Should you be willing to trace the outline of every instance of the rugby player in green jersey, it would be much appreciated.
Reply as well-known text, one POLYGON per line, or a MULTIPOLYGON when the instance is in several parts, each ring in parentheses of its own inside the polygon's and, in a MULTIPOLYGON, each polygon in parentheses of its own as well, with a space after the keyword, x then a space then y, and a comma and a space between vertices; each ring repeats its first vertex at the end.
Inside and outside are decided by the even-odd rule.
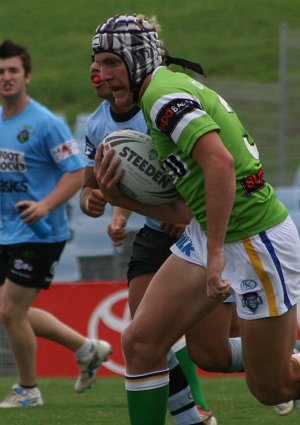
MULTIPOLYGON (((111 131, 129 128, 146 133, 147 129, 143 114, 139 107, 133 104, 123 107, 118 107, 110 90, 101 79, 99 66, 93 61, 90 68, 91 80, 98 96, 104 100, 89 117, 86 127, 86 165, 80 197, 81 208, 84 213, 95 218, 104 215, 105 203, 101 191, 98 187, 94 171, 94 160, 97 148, 111 131)), ((190 360, 183 337, 176 345, 176 354, 173 346, 168 355, 168 366, 170 370, 170 377, 168 407, 175 424, 180 425, 198 425, 203 422, 207 425, 217 425, 217 421, 208 406, 199 381, 195 364, 190 360)), ((185 226, 181 225, 168 226, 167 233, 148 228, 143 233, 139 232, 139 249, 135 239, 132 249, 135 253, 134 260, 132 256, 128 270, 128 305, 131 317, 133 316, 151 280, 152 276, 170 253, 169 248, 176 240, 172 232, 183 232, 185 226), (149 255, 153 258, 146 263, 143 259, 149 255), (138 249, 138 256, 135 250, 138 249)), ((125 229, 129 211, 116 207, 111 221, 108 226, 108 233, 117 246, 128 234, 125 229)), ((160 222, 156 224, 153 219, 151 224, 159 227, 160 222)))
MULTIPOLYGON (((271 185, 266 181, 256 145, 230 105, 216 93, 186 74, 172 72, 162 65, 162 55, 157 23, 136 15, 115 15, 97 28, 92 44, 96 62, 100 65, 102 78, 112 91, 117 104, 121 106, 131 101, 132 94, 142 108, 162 164, 172 177, 178 191, 183 200, 157 207, 146 206, 123 195, 117 185, 125 170, 115 172, 119 160, 112 161, 113 150, 102 159, 102 147, 98 151, 96 157, 96 174, 98 183, 106 199, 111 203, 168 222, 184 222, 191 219, 183 235, 172 248, 172 253, 154 277, 132 321, 123 334, 123 348, 126 361, 126 385, 131 425, 161 425, 165 423, 169 375, 166 360, 167 351, 181 335, 185 334, 188 342, 194 324, 209 313, 232 292, 235 294, 242 338, 246 378, 249 389, 260 402, 269 406, 295 400, 296 411, 300 414, 300 354, 293 354, 297 331, 296 305, 300 300, 300 242, 296 228, 286 209, 277 198, 271 185)), ((196 67, 186 61, 181 61, 184 66, 196 67)))

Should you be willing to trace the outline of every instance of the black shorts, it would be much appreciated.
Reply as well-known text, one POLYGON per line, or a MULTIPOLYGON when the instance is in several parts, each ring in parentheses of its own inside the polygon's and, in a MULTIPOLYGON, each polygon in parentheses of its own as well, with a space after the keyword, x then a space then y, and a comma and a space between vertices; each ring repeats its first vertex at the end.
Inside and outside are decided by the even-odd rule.
POLYGON ((178 239, 171 237, 167 234, 153 229, 145 225, 136 235, 133 241, 132 248, 132 254, 128 265, 127 278, 129 283, 134 278, 142 274, 149 273, 155 273, 169 256, 171 253, 170 248, 178 239))
POLYGON ((17 284, 26 287, 48 289, 53 279, 55 267, 58 262, 65 245, 66 241, 55 243, 24 243, 8 245, 0 245, 0 285, 3 285, 6 278, 17 284))

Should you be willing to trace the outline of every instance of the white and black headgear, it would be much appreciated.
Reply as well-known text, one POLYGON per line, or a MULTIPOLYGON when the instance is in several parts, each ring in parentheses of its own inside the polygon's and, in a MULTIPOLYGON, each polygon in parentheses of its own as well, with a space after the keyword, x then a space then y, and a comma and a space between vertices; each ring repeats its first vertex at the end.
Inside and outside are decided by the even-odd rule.
POLYGON ((92 56, 98 52, 110 52, 118 55, 125 62, 128 72, 131 89, 135 100, 137 100, 140 88, 146 76, 150 74, 159 66, 163 63, 166 65, 174 64, 190 69, 199 74, 205 76, 204 72, 200 64, 185 59, 172 57, 168 55, 164 47, 158 37, 158 34, 153 24, 146 19, 142 15, 130 14, 118 14, 97 27, 95 34, 92 40, 92 56))
POLYGON ((92 42, 92 46, 93 54, 104 51, 114 53, 121 57, 127 67, 131 89, 136 96, 146 76, 150 74, 155 68, 162 64, 162 55, 161 44, 157 32, 152 24, 144 18, 135 14, 118 14, 97 27, 92 42))

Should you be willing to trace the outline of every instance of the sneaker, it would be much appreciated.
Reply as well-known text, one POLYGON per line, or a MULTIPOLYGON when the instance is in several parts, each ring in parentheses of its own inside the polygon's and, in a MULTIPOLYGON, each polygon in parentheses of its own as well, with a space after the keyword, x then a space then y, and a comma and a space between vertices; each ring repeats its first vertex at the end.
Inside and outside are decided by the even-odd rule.
POLYGON ((292 411, 294 407, 294 402, 292 401, 288 401, 290 402, 287 402, 275 405, 273 407, 275 411, 278 415, 283 416, 287 415, 292 412, 292 411))
POLYGON ((13 392, 5 398, 0 404, 0 408, 28 407, 32 407, 41 406, 44 404, 40 391, 37 387, 30 389, 26 389, 17 384, 12 386, 13 392))
POLYGON ((104 362, 108 360, 108 356, 112 353, 112 349, 111 345, 107 342, 103 340, 92 340, 93 348, 91 353, 84 361, 80 360, 77 360, 80 369, 80 373, 75 383, 74 387, 76 392, 81 393, 90 388, 93 383, 96 379, 98 369, 100 365, 104 362))
POLYGON ((217 425, 217 421, 215 417, 213 415, 211 410, 207 411, 205 411, 198 405, 196 405, 198 411, 200 415, 201 421, 203 424, 208 425, 217 425))

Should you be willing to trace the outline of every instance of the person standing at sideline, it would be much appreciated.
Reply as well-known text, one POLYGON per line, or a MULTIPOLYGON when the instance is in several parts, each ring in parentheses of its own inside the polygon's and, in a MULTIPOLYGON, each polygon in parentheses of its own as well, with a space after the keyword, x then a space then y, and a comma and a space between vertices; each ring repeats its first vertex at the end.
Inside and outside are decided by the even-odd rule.
MULTIPOLYGON (((94 60, 90 68, 91 80, 99 98, 105 99, 87 121, 86 136, 86 153, 87 157, 84 180, 80 196, 81 211, 92 217, 99 217, 103 215, 105 204, 103 197, 95 179, 94 170, 95 163, 94 159, 97 148, 104 138, 113 131, 129 128, 147 134, 147 127, 141 109, 132 104, 124 108, 116 106, 111 90, 101 82, 100 69, 94 60)), ((181 345, 178 344, 178 355, 180 359, 179 365, 173 350, 171 350, 168 356, 171 373, 170 392, 168 400, 168 407, 174 421, 179 425, 189 425, 203 423, 207 425, 216 425, 217 421, 208 407, 197 374, 195 366, 188 356, 185 344, 181 340, 181 345)), ((136 309, 142 298, 150 281, 149 275, 147 273, 141 261, 136 267, 132 266, 128 282, 129 290, 128 299, 130 314, 134 316, 136 309)), ((165 254, 161 245, 161 251, 156 251, 157 261, 164 261, 160 257, 165 254)), ((170 236, 162 231, 161 244, 164 239, 169 240, 170 236)), ((157 245, 153 245, 154 250, 157 245)))
MULTIPOLYGON (((296 411, 300 414, 300 353, 293 354, 297 331, 296 306, 300 299, 300 242, 296 227, 283 204, 279 201, 271 185, 266 181, 256 145, 230 105, 217 93, 185 74, 171 71, 163 65, 157 22, 139 14, 115 15, 97 27, 92 44, 95 59, 101 68, 101 77, 112 91, 118 106, 128 105, 133 97, 141 106, 158 152, 159 158, 166 171, 172 177, 180 196, 175 202, 157 207, 142 204, 125 196, 117 185, 125 170, 115 172, 120 160, 112 160, 114 150, 107 152, 104 158, 101 144, 96 155, 96 175, 98 184, 106 200, 112 204, 169 222, 185 222, 189 217, 186 204, 192 212, 191 221, 182 236, 172 248, 172 253, 153 278, 135 316, 123 334, 122 343, 126 364, 126 387, 131 425, 163 425, 165 420, 169 375, 165 354, 179 337, 185 333, 188 342, 191 327, 216 307, 233 291, 235 295, 242 340, 246 381, 251 392, 262 404, 273 405, 295 400, 296 411)), ((184 62, 186 66, 193 67, 192 63, 184 62)))
POLYGON ((14 385, 12 393, 0 404, 0 408, 31 406, 39 406, 43 404, 42 396, 37 386, 35 370, 36 356, 36 345, 35 334, 57 342, 75 352, 80 369, 80 374, 76 382, 77 390, 83 390, 89 387, 95 378, 96 369, 111 351, 111 345, 104 341, 89 340, 61 322, 49 313, 31 306, 42 289, 48 289, 54 276, 55 268, 66 243, 70 236, 65 204, 81 186, 84 164, 76 143, 68 127, 46 108, 27 95, 27 87, 31 80, 31 57, 26 48, 6 39, 0 46, 0 93, 2 106, 0 108, 0 184, 1 191, 0 210, 0 319, 7 334, 17 367, 18 383, 14 385), (40 231, 35 227, 42 221, 46 227, 40 231))

